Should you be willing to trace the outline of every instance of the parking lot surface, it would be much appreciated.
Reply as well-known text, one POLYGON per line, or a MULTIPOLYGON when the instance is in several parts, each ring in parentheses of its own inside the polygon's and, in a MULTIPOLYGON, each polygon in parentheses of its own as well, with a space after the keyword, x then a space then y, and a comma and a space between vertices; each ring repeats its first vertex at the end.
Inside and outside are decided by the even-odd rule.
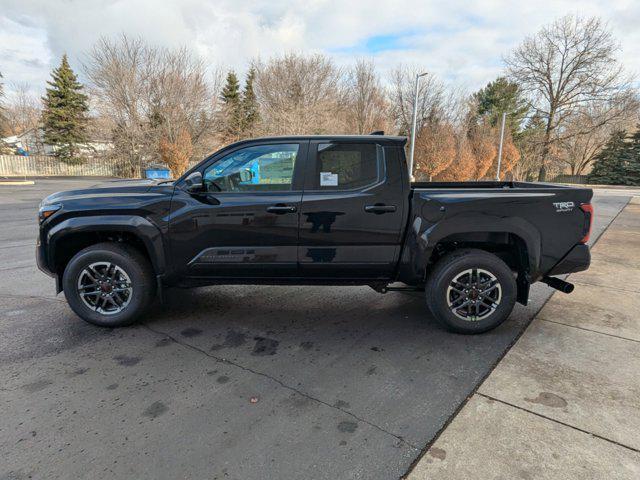
MULTIPOLYGON (((38 180, 35 186, 0 186, 0 213, 4 222, 0 234, 0 380, 0 478, 344 478, 400 478, 513 343, 553 291, 542 284, 534 286, 529 306, 517 306, 509 320, 496 330, 480 336, 459 336, 440 329, 427 312, 422 294, 377 293, 366 287, 276 287, 230 286, 168 291, 165 304, 158 303, 140 325, 111 331, 87 324, 72 314, 62 295, 55 297, 53 280, 36 270, 34 256, 37 204, 48 193, 97 183, 85 180, 38 180)), ((606 227, 635 192, 614 189, 596 191, 596 220, 592 242, 606 227)))

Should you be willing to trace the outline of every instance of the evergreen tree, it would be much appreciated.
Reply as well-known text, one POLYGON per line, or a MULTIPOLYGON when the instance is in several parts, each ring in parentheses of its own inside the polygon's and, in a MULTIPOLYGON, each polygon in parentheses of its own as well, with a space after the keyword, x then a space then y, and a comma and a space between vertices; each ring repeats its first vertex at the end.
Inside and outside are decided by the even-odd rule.
POLYGON ((254 90, 254 84, 256 73, 256 69, 252 66, 246 76, 245 84, 242 96, 243 126, 242 127, 243 133, 250 135, 259 120, 259 115, 258 106, 254 90))
POLYGON ((477 102, 477 115, 478 119, 485 119, 492 127, 499 126, 503 112, 507 113, 507 124, 510 129, 513 136, 516 137, 521 130, 522 123, 529 110, 527 102, 518 84, 503 77, 500 77, 489 83, 473 95, 474 98, 477 102))
POLYGON ((227 76, 225 85, 222 90, 221 94, 221 98, 224 104, 225 119, 226 121, 224 132, 227 137, 234 139, 239 138, 242 129, 243 121, 243 109, 239 82, 235 72, 230 71, 227 76))
POLYGON ((230 104, 239 103, 240 99, 240 89, 239 82, 237 76, 234 71, 231 71, 227 74, 226 83, 221 92, 221 97, 224 103, 228 105, 230 104))
POLYGON ((630 142, 628 143, 628 147, 629 155, 628 153, 627 177, 630 185, 640 185, 640 124, 637 125, 635 133, 630 138, 630 142))
POLYGON ((629 165, 631 158, 630 142, 626 142, 627 133, 621 129, 612 133, 607 143, 594 159, 593 168, 588 177, 589 183, 616 185, 626 185, 633 184, 630 176, 629 165))
POLYGON ((55 146, 55 156, 66 163, 76 163, 82 160, 77 157, 78 149, 77 145, 86 141, 85 132, 86 120, 86 114, 88 110, 87 96, 82 93, 83 88, 70 66, 66 54, 62 58, 61 65, 52 72, 52 80, 47 82, 49 86, 46 90, 46 95, 43 99, 44 105, 43 117, 44 135, 45 142, 55 146))

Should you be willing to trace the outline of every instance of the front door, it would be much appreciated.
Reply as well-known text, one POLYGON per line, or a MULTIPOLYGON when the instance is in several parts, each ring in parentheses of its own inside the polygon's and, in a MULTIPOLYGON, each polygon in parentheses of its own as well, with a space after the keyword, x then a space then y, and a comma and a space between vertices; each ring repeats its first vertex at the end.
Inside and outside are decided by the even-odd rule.
POLYGON ((391 162, 397 162, 397 155, 385 155, 386 149, 372 140, 318 141, 310 141, 308 164, 305 177, 305 187, 301 207, 298 257, 301 276, 334 279, 387 279, 393 274, 400 250, 405 203, 399 166, 391 162))
POLYGON ((172 201, 170 228, 172 259, 179 273, 187 277, 226 278, 295 276, 297 272, 298 219, 302 192, 302 170, 306 159, 308 142, 288 142, 267 141, 257 144, 245 144, 212 158, 201 166, 205 188, 202 193, 190 194, 178 187, 172 201))

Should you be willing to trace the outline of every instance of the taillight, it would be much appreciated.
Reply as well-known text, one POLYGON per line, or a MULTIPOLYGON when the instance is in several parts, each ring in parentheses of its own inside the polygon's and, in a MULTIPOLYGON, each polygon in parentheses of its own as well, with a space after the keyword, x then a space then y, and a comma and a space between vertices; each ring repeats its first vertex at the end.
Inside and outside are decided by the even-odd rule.
POLYGON ((586 244, 589 240, 590 235, 593 221, 594 211, 593 206, 589 203, 587 204, 581 204, 580 209, 584 212, 585 220, 583 230, 584 235, 580 242, 581 243, 586 244))

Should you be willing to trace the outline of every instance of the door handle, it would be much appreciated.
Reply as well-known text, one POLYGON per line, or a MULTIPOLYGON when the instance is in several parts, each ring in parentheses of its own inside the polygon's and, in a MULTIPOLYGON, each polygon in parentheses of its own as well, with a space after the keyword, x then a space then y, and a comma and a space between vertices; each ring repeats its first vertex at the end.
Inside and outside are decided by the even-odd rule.
POLYGON ((297 207, 295 206, 290 206, 282 204, 278 204, 271 206, 267 207, 267 212, 276 214, 280 214, 293 213, 297 211, 297 207))
POLYGON ((376 205, 366 205, 364 208, 367 213, 381 214, 388 213, 396 212, 397 208, 395 205, 374 204, 376 205))

